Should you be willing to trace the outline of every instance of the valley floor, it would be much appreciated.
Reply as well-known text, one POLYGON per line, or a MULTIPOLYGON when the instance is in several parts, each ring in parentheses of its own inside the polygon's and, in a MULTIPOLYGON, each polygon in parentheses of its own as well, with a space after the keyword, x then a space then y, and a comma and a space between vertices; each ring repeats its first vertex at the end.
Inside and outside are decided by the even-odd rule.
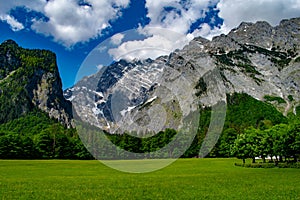
MULTIPOLYGON (((255 169, 238 167, 234 166, 234 162, 241 162, 241 160, 233 159, 180 159, 171 165, 161 170, 155 172, 142 174, 132 174, 120 172, 107 167, 97 161, 46 160, 0 160, 0 199, 273 199, 300 199, 300 169, 255 169)), ((134 161, 116 161, 121 163, 134 161)))

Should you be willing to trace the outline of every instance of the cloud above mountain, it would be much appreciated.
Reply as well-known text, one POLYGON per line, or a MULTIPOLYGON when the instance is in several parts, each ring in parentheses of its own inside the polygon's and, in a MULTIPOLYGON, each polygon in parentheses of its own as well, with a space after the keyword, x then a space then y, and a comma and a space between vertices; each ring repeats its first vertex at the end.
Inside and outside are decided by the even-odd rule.
POLYGON ((248 22, 265 21, 269 22, 272 26, 278 25, 281 20, 296 17, 300 17, 300 0, 254 0, 250 1, 232 0, 221 0, 217 5, 217 9, 220 10, 219 15, 223 20, 224 18, 224 23, 221 29, 221 33, 226 33, 233 28, 237 27, 241 22, 248 22))
POLYGON ((202 1, 196 0, 183 1, 169 0, 161 1, 153 0, 146 0, 146 7, 148 11, 148 16, 151 20, 147 27, 156 27, 165 28, 170 30, 175 31, 181 34, 186 34, 190 28, 192 24, 201 18, 204 18, 209 7, 214 5, 218 2, 215 0, 213 1, 209 0, 200 0, 202 1))
MULTIPOLYGON (((242 21, 253 22, 260 20, 267 21, 273 25, 278 24, 283 18, 300 17, 300 0, 254 0, 250 1, 232 0, 166 0, 162 1, 152 0, 145 0, 145 4, 143 9, 147 12, 148 23, 140 26, 140 30, 150 35, 149 38, 144 40, 145 45, 152 42, 154 38, 160 40, 154 43, 164 46, 174 42, 168 38, 167 39, 160 33, 148 33, 152 27, 166 29, 183 35, 188 38, 187 42, 197 36, 202 36, 210 39, 214 36, 222 33, 226 33, 233 28, 239 25, 242 21), (214 22, 216 17, 223 19, 223 23, 221 25, 214 22), (214 16, 210 12, 215 12, 214 16)), ((126 0, 37 0, 33 1, 29 0, 20 0, 18 1, 6 1, 0 8, 0 20, 10 25, 12 31, 30 30, 43 35, 52 37, 53 40, 69 48, 79 43, 84 43, 96 38, 103 36, 108 28, 115 29, 111 26, 115 20, 122 17, 124 9, 129 8, 134 1, 126 0), (12 14, 12 11, 20 7, 26 8, 28 12, 33 11, 41 14, 46 17, 40 18, 31 18, 30 27, 27 27, 18 16, 12 14)), ((122 39, 116 37, 113 42, 120 43, 123 52, 125 44, 121 44, 122 39)), ((143 45, 143 41, 133 42, 140 47, 143 45)), ((126 46, 131 48, 135 45, 132 43, 126 46)), ((176 47, 184 46, 186 42, 176 47)), ((117 57, 117 51, 113 52, 117 57)))
POLYGON ((132 59, 136 58, 143 59, 151 58, 154 59, 162 55, 167 55, 174 50, 183 48, 194 36, 187 35, 189 30, 193 23, 200 19, 205 17, 210 6, 214 6, 218 1, 202 0, 204 1, 195 0, 185 1, 167 0, 163 1, 151 0, 146 0, 145 6, 148 12, 147 16, 150 20, 149 24, 143 27, 139 27, 139 32, 144 35, 149 36, 144 39, 138 40, 128 41, 122 44, 118 48, 114 48, 109 51, 110 55, 116 60, 123 59, 132 59))

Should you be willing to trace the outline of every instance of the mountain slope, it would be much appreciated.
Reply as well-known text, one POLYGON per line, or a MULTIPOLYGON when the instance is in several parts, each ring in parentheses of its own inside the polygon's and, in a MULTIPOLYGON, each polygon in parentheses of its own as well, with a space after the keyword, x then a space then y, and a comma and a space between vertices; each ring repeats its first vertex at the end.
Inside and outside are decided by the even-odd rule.
POLYGON ((56 58, 54 53, 44 50, 30 50, 21 48, 13 40, 8 40, 0 45, 0 159, 91 159, 91 156, 82 143, 76 132, 72 119, 73 117, 71 103, 64 99, 62 89, 61 81, 56 63, 56 58))
POLYGON ((249 23, 243 23, 227 35, 221 35, 214 38, 210 41, 202 38, 196 38, 181 50, 176 51, 167 56, 154 60, 127 62, 122 60, 103 69, 93 76, 87 77, 65 92, 65 97, 72 100, 75 109, 82 120, 90 123, 110 132, 140 131, 139 126, 151 131, 157 131, 169 128, 177 129, 184 118, 197 109, 199 105, 203 107, 210 107, 221 101, 226 101, 226 94, 244 93, 255 99, 267 102, 273 105, 286 116, 289 112, 295 114, 300 101, 300 18, 284 20, 275 28, 265 22, 249 23), (151 124, 151 118, 163 124, 159 127, 155 127, 160 123, 151 124), (135 123, 127 123, 131 120, 135 123))
POLYGON ((49 117, 53 118, 57 120, 68 127, 72 127, 72 112, 71 103, 65 100, 63 96, 61 79, 60 78, 56 62, 56 57, 54 53, 44 50, 30 50, 21 48, 13 40, 8 40, 0 45, 0 108, 1 112, 0 117, 0 123, 7 122, 25 115, 33 111, 38 110, 48 113, 49 117))

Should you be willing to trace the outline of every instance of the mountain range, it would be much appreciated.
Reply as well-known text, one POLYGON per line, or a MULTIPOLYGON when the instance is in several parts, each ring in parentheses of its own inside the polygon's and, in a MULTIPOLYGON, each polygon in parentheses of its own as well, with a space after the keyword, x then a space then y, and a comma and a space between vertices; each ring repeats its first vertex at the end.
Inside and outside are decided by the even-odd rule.
POLYGON ((210 41, 200 37, 196 38, 181 50, 177 50, 169 55, 160 57, 155 60, 148 59, 141 61, 137 60, 131 61, 121 60, 101 69, 97 74, 84 78, 73 87, 64 91, 64 97, 73 102, 73 107, 80 119, 112 133, 128 131, 147 132, 157 132, 167 128, 178 129, 182 124, 182 120, 192 112, 197 110, 199 106, 206 107, 211 107, 220 101, 226 101, 228 96, 232 96, 236 93, 244 93, 257 100, 271 104, 286 117, 290 113, 296 114, 300 99, 300 17, 281 21, 278 26, 273 27, 266 22, 248 23, 242 23, 226 35, 222 35, 215 37, 210 41))
MULTIPOLYGON (((84 78, 67 90, 63 91, 55 54, 47 50, 36 50, 24 49, 10 39, 0 44, 0 143, 8 147, 0 150, 0 158, 18 158, 25 153, 19 149, 25 149, 31 144, 31 150, 26 153, 29 158, 35 150, 40 153, 36 157, 51 158, 65 158, 66 153, 71 158, 90 158, 74 130, 76 120, 86 122, 116 136, 115 141, 119 140, 117 136, 126 132, 133 132, 139 135, 151 134, 167 130, 165 133, 175 134, 170 129, 180 130, 192 121, 196 122, 193 126, 197 133, 191 146, 183 156, 188 157, 197 156, 205 136, 210 128, 210 117, 214 107, 225 101, 227 107, 222 116, 227 118, 221 123, 224 127, 218 143, 210 155, 215 156, 230 156, 230 146, 239 134, 251 126, 264 129, 280 123, 287 123, 287 119, 291 116, 299 116, 300 108, 300 17, 283 21, 277 26, 273 27, 266 22, 248 23, 243 23, 225 35, 221 35, 209 40, 199 37, 194 39, 181 50, 177 50, 166 56, 162 56, 154 60, 120 60, 102 68, 98 73, 84 78), (17 149, 16 140, 23 144, 17 149), (9 145, 11 138, 17 139, 9 145), (16 138, 21 137, 21 142, 16 138)), ((137 149, 136 151, 142 152, 145 150, 137 149)), ((163 134, 158 137, 166 138, 163 134)), ((107 153, 106 158, 110 158, 107 153)))

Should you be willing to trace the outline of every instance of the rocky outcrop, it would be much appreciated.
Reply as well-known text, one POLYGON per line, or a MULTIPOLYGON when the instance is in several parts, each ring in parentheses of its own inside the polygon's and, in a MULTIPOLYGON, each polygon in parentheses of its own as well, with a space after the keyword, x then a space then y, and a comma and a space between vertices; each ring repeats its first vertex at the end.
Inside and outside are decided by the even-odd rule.
POLYGON ((0 122, 5 122, 14 119, 33 111, 40 110, 48 113, 50 118, 56 119, 68 127, 72 127, 72 110, 71 103, 63 97, 62 85, 57 66, 55 54, 49 51, 43 50, 30 50, 21 48, 13 40, 8 40, 0 45, 0 91, 1 111, 0 122))

